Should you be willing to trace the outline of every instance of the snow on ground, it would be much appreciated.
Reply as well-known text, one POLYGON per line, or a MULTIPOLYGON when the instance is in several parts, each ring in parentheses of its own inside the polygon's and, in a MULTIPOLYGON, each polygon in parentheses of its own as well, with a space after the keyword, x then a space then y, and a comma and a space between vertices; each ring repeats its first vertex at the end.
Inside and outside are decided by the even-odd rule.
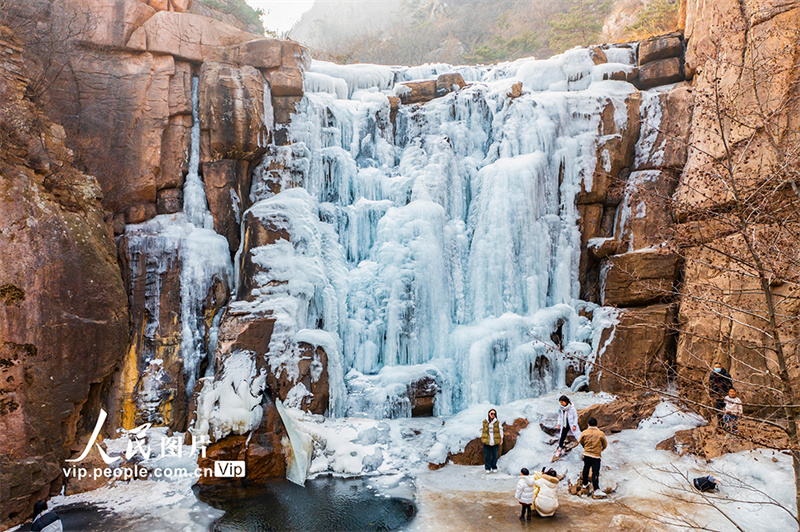
MULTIPOLYGON (((554 425, 558 395, 569 391, 563 388, 536 399, 522 400, 503 405, 478 404, 450 418, 404 418, 385 420, 358 418, 323 418, 288 409, 295 429, 309 435, 315 444, 309 475, 372 476, 374 488, 389 496, 408 496, 408 483, 397 479, 415 479, 419 512, 409 530, 450 530, 473 513, 487 519, 489 515, 513 523, 518 507, 512 497, 520 467, 537 470, 550 465, 566 477, 560 486, 561 518, 546 522, 545 530, 566 530, 576 526, 586 530, 608 530, 612 521, 619 525, 626 520, 644 523, 642 515, 659 519, 646 524, 654 530, 683 530, 691 522, 715 531, 736 530, 718 510, 702 504, 703 498, 689 486, 687 479, 712 473, 722 480, 718 495, 720 508, 745 530, 782 531, 796 529, 790 516, 767 499, 792 508, 793 502, 791 459, 783 454, 764 450, 730 454, 707 463, 692 457, 654 449, 656 445, 676 432, 705 423, 701 418, 680 411, 668 402, 660 403, 652 417, 641 422, 639 428, 608 435, 609 447, 603 454, 601 486, 616 489, 608 500, 593 500, 567 495, 567 479, 574 483, 581 471, 581 450, 575 449, 553 465, 550 461, 554 448, 551 437, 542 432, 538 424, 554 425), (428 461, 448 451, 457 452, 471 439, 478 436, 481 422, 488 408, 497 408, 500 420, 510 423, 517 417, 527 417, 531 425, 521 431, 516 447, 498 461, 500 473, 485 475, 482 466, 457 466, 451 464, 434 472, 428 469, 428 461), (596 529, 585 516, 597 513, 596 529)), ((93 492, 53 498, 50 505, 90 503, 124 517, 131 530, 204 531, 221 513, 197 500, 191 490, 196 478, 189 476, 178 479, 117 482, 93 492)), ((194 468, 196 457, 186 445, 183 458, 152 458, 144 462, 148 467, 194 468)), ((578 409, 613 400, 609 394, 569 393, 578 409)), ((112 454, 126 449, 126 437, 105 442, 112 454)), ((475 530, 492 524, 474 523, 475 530)))

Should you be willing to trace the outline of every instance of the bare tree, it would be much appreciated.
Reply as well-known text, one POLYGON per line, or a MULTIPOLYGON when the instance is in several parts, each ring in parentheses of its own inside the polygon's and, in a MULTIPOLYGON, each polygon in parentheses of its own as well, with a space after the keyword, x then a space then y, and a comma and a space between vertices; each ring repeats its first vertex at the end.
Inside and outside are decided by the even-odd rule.
MULTIPOLYGON (((774 24, 769 29, 751 33, 739 51, 719 45, 707 49, 702 70, 695 75, 693 132, 689 145, 690 155, 675 196, 655 198, 656 202, 670 202, 676 224, 664 228, 664 248, 680 256, 684 272, 676 287, 652 283, 651 290, 661 290, 664 300, 678 301, 679 311, 670 331, 677 335, 675 360, 664 360, 672 380, 671 387, 600 361, 596 366, 630 387, 655 391, 710 419, 718 434, 790 454, 794 473, 795 503, 791 508, 780 506, 800 525, 800 348, 800 125, 797 118, 800 114, 800 70, 795 60, 799 30, 774 24), (742 395, 744 410, 738 431, 717 421, 717 408, 709 393, 707 378, 716 360, 731 368, 732 384, 742 395)), ((707 496, 702 501, 720 510, 717 496, 707 496)), ((755 489, 742 479, 736 480, 742 491, 755 489)), ((638 272, 626 272, 635 280, 638 272)), ((734 517, 725 515, 738 528, 734 517)))

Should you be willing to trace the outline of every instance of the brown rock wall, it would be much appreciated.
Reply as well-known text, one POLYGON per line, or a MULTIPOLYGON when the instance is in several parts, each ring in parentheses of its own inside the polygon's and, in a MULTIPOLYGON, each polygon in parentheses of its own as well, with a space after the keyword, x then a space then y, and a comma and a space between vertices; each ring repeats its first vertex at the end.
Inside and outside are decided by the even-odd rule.
POLYGON ((81 435, 93 428, 101 404, 107 402, 108 385, 127 347, 128 308, 114 246, 99 199, 103 196, 96 181, 72 168, 62 129, 51 124, 38 108, 23 96, 27 81, 19 69, 21 47, 0 28, 0 95, 0 177, 0 345, 0 502, 0 527, 6 528, 29 518, 34 501, 58 492, 62 484, 60 465, 70 454, 81 435), (31 152, 32 138, 41 140, 40 149, 31 152))

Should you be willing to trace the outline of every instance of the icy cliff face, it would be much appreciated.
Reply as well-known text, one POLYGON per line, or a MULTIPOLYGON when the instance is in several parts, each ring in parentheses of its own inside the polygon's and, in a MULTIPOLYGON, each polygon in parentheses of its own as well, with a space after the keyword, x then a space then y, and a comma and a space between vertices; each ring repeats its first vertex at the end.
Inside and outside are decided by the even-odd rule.
POLYGON ((216 282, 227 288, 232 285, 233 270, 227 240, 215 232, 213 219, 208 209, 204 186, 199 174, 200 126, 198 118, 198 77, 192 79, 192 108, 191 153, 183 193, 184 198, 183 211, 172 215, 160 215, 144 223, 126 226, 125 233, 128 270, 132 272, 129 289, 132 293, 143 288, 147 319, 142 334, 145 346, 140 364, 152 370, 144 373, 134 392, 138 419, 158 424, 171 421, 164 411, 165 405, 175 399, 177 404, 186 403, 204 367, 213 373, 213 346, 209 347, 209 339, 214 337, 212 329, 219 319, 208 320, 206 315, 215 311, 208 302, 216 282), (164 324, 173 318, 160 316, 162 298, 179 298, 179 349, 163 349, 170 341, 164 338, 164 324), (165 368, 175 363, 182 365, 182 374, 169 376, 165 368), (177 282, 169 284, 169 273, 180 271, 177 282))
MULTIPOLYGON (((332 414, 380 416, 409 414, 399 397, 417 375, 431 375, 439 384, 435 413, 448 414, 485 400, 497 403, 536 396, 564 383, 570 359, 591 362, 601 349, 600 334, 613 320, 613 311, 579 300, 580 236, 576 196, 592 192, 597 165, 609 166, 603 144, 626 129, 632 84, 607 80, 608 72, 629 70, 633 55, 628 49, 609 50, 610 63, 595 66, 591 50, 577 49, 545 61, 523 60, 491 67, 453 68, 443 64, 412 68, 314 63, 306 77, 306 93, 288 131, 292 145, 275 147, 253 177, 250 215, 269 220, 270 227, 291 237, 266 246, 239 251, 270 274, 248 281, 253 288, 247 301, 232 304, 239 311, 268 309, 278 316, 270 349, 296 345, 299 332, 318 329, 326 333, 329 363, 342 369, 330 379, 332 414), (409 89, 397 83, 451 71, 459 71, 472 85, 422 105, 392 106, 394 97, 409 89), (511 87, 521 79, 525 93, 515 98, 511 87)), ((571 362, 587 372, 590 365, 571 362)))

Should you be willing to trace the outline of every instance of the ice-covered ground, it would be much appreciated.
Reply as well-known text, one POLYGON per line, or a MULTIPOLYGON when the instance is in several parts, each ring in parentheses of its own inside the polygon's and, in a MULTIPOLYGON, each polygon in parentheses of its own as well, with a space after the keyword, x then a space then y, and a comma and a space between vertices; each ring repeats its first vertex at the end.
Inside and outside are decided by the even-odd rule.
MULTIPOLYGON (((373 476, 376 489, 394 497, 400 487, 407 493, 407 485, 397 479, 414 478, 419 512, 409 530, 456 530, 460 517, 470 516, 471 529, 480 530, 492 525, 489 518, 514 523, 518 507, 512 497, 520 467, 536 469, 551 465, 552 439, 541 431, 538 423, 553 425, 559 390, 535 399, 520 400, 506 405, 478 404, 450 418, 406 418, 383 420, 360 418, 327 418, 292 412, 297 428, 315 440, 310 475, 373 476), (457 452, 471 439, 478 436, 481 419, 490 407, 496 407, 503 422, 526 416, 531 425, 521 431, 516 447, 498 461, 500 473, 486 476, 482 466, 448 466, 431 472, 428 461, 447 450, 457 452), (473 521, 480 515, 485 522, 473 521)), ((561 519, 544 522, 550 530, 566 530, 578 525, 584 530, 608 530, 612 520, 633 520, 654 529, 685 529, 689 521, 713 531, 736 530, 723 515, 724 511, 745 530, 778 531, 795 530, 791 517, 772 502, 792 507, 794 495, 790 457, 770 451, 755 451, 726 455, 707 464, 690 456, 680 457, 670 452, 655 450, 656 444, 680 430, 695 427, 704 421, 665 402, 636 429, 608 435, 609 447, 603 454, 602 486, 615 488, 608 500, 579 499, 566 493, 567 479, 559 487, 561 519), (717 496, 720 511, 704 504, 681 475, 692 478, 711 473, 723 479, 717 496), (594 512, 598 518, 584 522, 584 518, 594 512), (653 517, 655 522, 646 521, 642 516, 653 517)), ((124 518, 130 530, 205 531, 221 513, 196 499, 190 487, 196 480, 191 476, 173 480, 139 480, 115 483, 92 492, 51 499, 51 504, 91 503, 124 518)), ((574 483, 582 468, 579 448, 552 465, 574 483)), ((187 445, 182 459, 162 458, 144 462, 150 467, 194 468, 194 459, 187 445)), ((579 408, 614 399, 606 394, 570 394, 579 408)), ((110 451, 125 449, 125 438, 110 442, 110 451)))

